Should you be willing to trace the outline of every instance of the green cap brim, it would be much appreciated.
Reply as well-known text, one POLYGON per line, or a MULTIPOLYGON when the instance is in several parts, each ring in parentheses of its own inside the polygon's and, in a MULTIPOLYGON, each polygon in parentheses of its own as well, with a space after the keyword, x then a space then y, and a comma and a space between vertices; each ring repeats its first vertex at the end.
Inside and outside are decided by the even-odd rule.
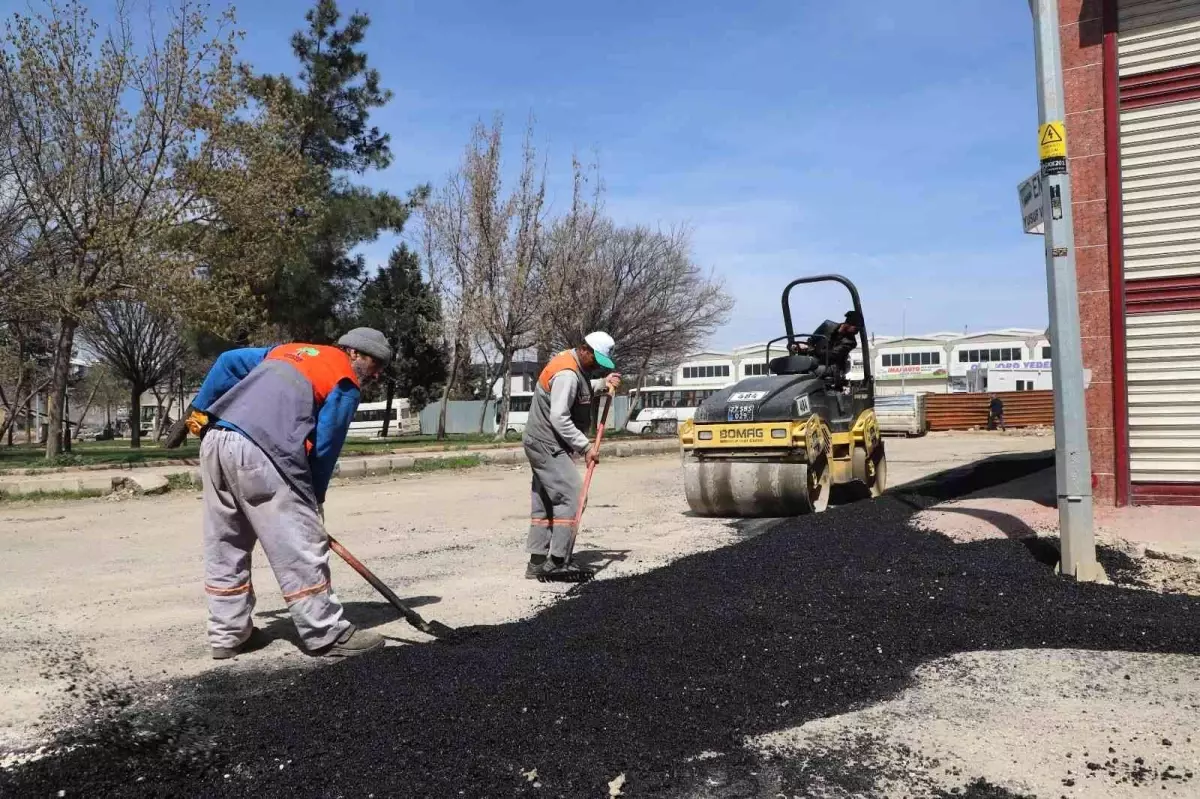
POLYGON ((610 357, 597 351, 593 351, 595 359, 599 365, 607 369, 615 369, 615 364, 610 357))

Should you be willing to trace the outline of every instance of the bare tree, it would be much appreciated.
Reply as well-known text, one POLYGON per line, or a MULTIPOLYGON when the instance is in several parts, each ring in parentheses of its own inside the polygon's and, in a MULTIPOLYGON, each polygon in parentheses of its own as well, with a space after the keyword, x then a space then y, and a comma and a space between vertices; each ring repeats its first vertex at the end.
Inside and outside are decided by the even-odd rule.
MULTIPOLYGON (((521 170, 511 193, 507 193, 502 180, 502 122, 498 116, 490 126, 476 123, 460 169, 437 195, 428 212, 431 250, 438 254, 443 285, 451 291, 450 304, 456 309, 450 339, 469 341, 473 332, 481 331, 499 360, 498 375, 504 380, 500 400, 502 418, 497 437, 502 439, 506 423, 514 353, 533 345, 539 328, 538 256, 544 229, 545 190, 544 167, 539 166, 532 140, 532 120, 526 131, 522 152, 521 170)), ((452 362, 451 375, 457 375, 457 364, 452 362)), ((449 392, 443 395, 443 417, 449 392)))
POLYGON ((470 365, 471 351, 469 328, 472 315, 475 311, 479 289, 478 280, 470 253, 467 197, 469 190, 461 171, 451 175, 445 185, 435 192, 424 208, 421 228, 422 244, 430 273, 430 284, 442 301, 445 348, 450 354, 450 361, 440 400, 437 440, 445 440, 449 400, 454 389, 470 365))
MULTIPOLYGON (((164 385, 178 370, 186 354, 179 321, 156 312, 145 304, 134 300, 115 300, 98 303, 84 325, 83 336, 88 346, 111 370, 128 384, 130 394, 131 448, 140 448, 140 419, 138 415, 141 395, 164 385)), ((162 415, 163 397, 156 391, 160 420, 162 415)))
POLYGON ((121 388, 118 380, 106 364, 98 363, 88 369, 79 386, 82 390, 86 392, 84 405, 78 411, 77 421, 73 425, 77 436, 83 427, 85 420, 93 405, 99 399, 105 406, 106 427, 111 424, 111 413, 115 391, 121 388))
MULTIPOLYGON (((539 280, 548 302, 545 311, 540 315, 536 344, 539 363, 548 360, 551 350, 564 340, 557 330, 556 316, 557 304, 568 296, 573 290, 569 284, 586 274, 594 260, 602 235, 610 226, 602 214, 603 186, 596 163, 586 166, 575 155, 572 160, 572 198, 570 211, 551 224, 537 258, 539 280)), ((568 341, 567 346, 575 346, 579 341, 568 341)))
POLYGON ((478 431, 481 435, 485 430, 488 408, 493 396, 493 388, 502 365, 497 359, 494 351, 491 347, 489 338, 485 335, 474 337, 475 350, 478 354, 481 372, 480 393, 482 401, 478 425, 478 431))
POLYGON ((230 11, 210 20, 205 7, 194 0, 179 0, 169 8, 166 27, 150 18, 144 51, 136 51, 129 9, 121 2, 104 36, 79 0, 42 0, 42 12, 15 13, 7 23, 6 46, 0 56, 0 146, 0 171, 38 236, 33 259, 39 274, 26 288, 53 319, 55 329, 47 457, 59 452, 64 398, 77 329, 96 303, 128 296, 131 290, 147 301, 177 308, 181 303, 218 319, 253 301, 255 281, 279 252, 280 234, 286 234, 306 171, 283 121, 270 116, 269 101, 248 116, 247 96, 235 63, 238 37, 230 11))
POLYGON ((34 318, 10 318, 0 322, 0 408, 3 412, 0 422, 0 438, 7 438, 8 444, 12 444, 13 429, 22 414, 29 423, 31 401, 47 389, 50 383, 49 358, 52 345, 50 331, 42 320, 34 318))
MULTIPOLYGON (((590 330, 604 330, 614 337, 622 361, 637 365, 640 384, 653 370, 675 362, 710 336, 727 320, 733 303, 720 280, 702 268, 692 259, 689 234, 685 230, 655 231, 643 226, 622 228, 602 219, 592 229, 586 260, 550 254, 541 262, 547 273, 545 280, 554 346, 577 346, 590 330)), ((561 233, 551 238, 556 248, 571 238, 561 233)))
POLYGON ((481 157, 467 165, 472 184, 477 186, 479 230, 484 244, 477 266, 481 273, 481 322, 500 359, 498 373, 503 382, 499 401, 500 417, 495 439, 503 440, 507 428, 511 393, 511 375, 514 354, 534 345, 540 325, 542 307, 537 262, 543 243, 545 224, 545 167, 539 166, 532 140, 533 128, 532 119, 527 127, 522 147, 521 170, 512 194, 503 200, 499 174, 501 155, 502 128, 498 119, 489 130, 477 127, 476 140, 487 144, 480 152, 481 157))

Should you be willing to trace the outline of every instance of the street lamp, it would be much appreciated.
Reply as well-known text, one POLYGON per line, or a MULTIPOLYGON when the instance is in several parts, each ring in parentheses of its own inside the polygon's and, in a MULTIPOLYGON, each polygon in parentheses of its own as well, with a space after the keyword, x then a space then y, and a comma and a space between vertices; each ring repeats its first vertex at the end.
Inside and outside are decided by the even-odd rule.
POLYGON ((902 380, 901 391, 902 396, 906 394, 906 367, 908 366, 907 359, 906 324, 906 319, 907 303, 913 299, 911 296, 907 296, 902 307, 902 357, 901 376, 902 380))

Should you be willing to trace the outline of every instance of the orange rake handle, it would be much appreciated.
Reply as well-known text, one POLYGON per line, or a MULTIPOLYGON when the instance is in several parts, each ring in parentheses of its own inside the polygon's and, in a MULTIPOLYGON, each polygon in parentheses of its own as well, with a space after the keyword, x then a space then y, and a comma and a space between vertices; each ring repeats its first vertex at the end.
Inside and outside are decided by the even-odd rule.
MULTIPOLYGON (((579 531, 594 472, 597 464, 593 461, 586 469, 584 481, 572 530, 572 536, 568 552, 572 554, 579 531)), ((608 415, 615 397, 615 389, 610 387, 608 394, 608 400, 602 411, 597 430, 597 437, 594 445, 598 454, 602 442, 607 422, 608 415)))

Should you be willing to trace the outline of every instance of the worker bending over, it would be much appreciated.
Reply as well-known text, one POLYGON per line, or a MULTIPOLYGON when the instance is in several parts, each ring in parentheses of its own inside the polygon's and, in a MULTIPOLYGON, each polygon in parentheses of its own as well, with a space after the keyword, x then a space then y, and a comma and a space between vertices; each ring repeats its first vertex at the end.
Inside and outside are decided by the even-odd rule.
POLYGON ((530 558, 526 571, 526 578, 576 582, 589 579, 595 572, 571 560, 571 547, 583 480, 571 456, 583 455, 589 465, 599 461, 598 452, 583 431, 590 427, 593 395, 607 386, 614 389, 620 385, 620 375, 614 372, 605 379, 592 381, 592 377, 611 372, 616 367, 610 356, 615 342, 606 332, 593 332, 586 336, 584 345, 554 356, 542 371, 537 382, 523 438, 524 449, 532 470, 532 509, 527 548, 530 558))
POLYGON ((315 654, 334 657, 357 656, 385 645, 378 633, 358 629, 343 618, 343 608, 331 588, 328 539, 323 524, 323 504, 333 471, 357 407, 363 383, 376 378, 393 356, 384 335, 373 329, 359 327, 343 335, 336 347, 294 343, 268 348, 243 348, 221 354, 207 375, 186 416, 193 433, 202 436, 200 460, 203 487, 205 582, 209 613, 208 631, 214 659, 225 659, 257 646, 261 635, 251 622, 256 599, 251 581, 251 554, 256 541, 261 542, 304 646, 315 654))

